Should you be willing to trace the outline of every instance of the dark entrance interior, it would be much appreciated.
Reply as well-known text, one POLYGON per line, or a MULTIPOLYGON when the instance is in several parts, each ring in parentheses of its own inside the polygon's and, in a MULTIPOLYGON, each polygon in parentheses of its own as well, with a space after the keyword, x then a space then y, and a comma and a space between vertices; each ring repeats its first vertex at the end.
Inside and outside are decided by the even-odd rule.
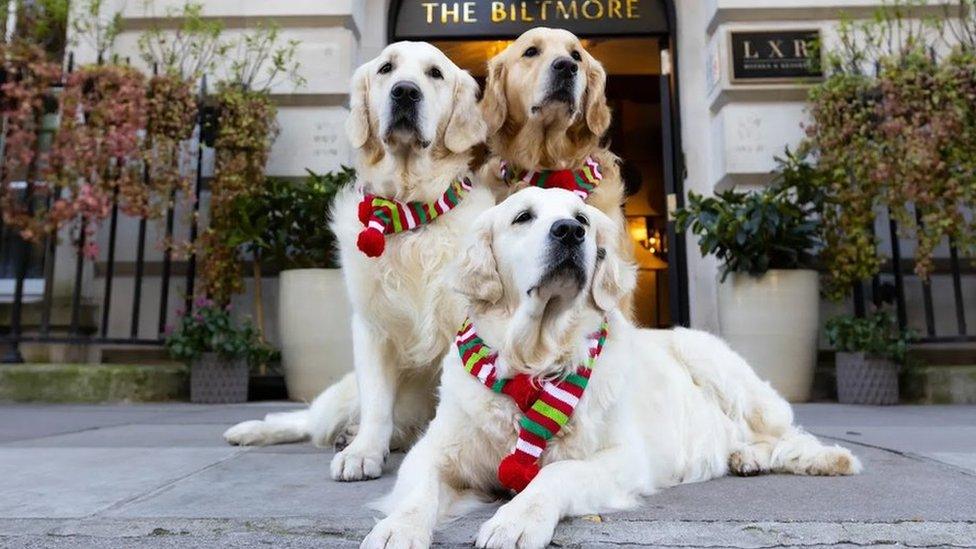
MULTIPOLYGON (((635 299, 635 311, 638 322, 645 327, 667 327, 680 322, 671 312, 670 280, 676 278, 669 263, 666 177, 664 155, 664 123, 660 82, 662 73, 660 43, 659 38, 592 38, 584 39, 584 47, 602 63, 608 74, 607 97, 614 116, 608 138, 610 147, 624 162, 622 170, 630 195, 625 205, 627 227, 633 243, 639 271, 638 287, 635 299)), ((434 41, 454 62, 480 79, 484 77, 487 60, 506 47, 509 42, 504 40, 434 41)))

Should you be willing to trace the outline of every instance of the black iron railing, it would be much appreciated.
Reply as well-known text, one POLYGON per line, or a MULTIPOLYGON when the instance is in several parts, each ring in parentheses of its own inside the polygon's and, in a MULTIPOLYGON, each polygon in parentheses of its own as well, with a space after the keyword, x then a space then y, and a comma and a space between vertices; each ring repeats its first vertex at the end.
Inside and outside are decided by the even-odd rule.
MULTIPOLYGON (((84 255, 86 232, 83 225, 74 244, 74 269, 70 291, 70 303, 67 317, 55 323, 54 314, 56 306, 55 285, 59 283, 59 293, 67 298, 63 280, 56 279, 63 253, 59 254, 58 235, 48 235, 40 245, 22 240, 17 231, 0 223, 0 282, 13 282, 12 294, 0 286, 0 362, 22 362, 21 343, 50 343, 157 346, 162 344, 165 328, 175 315, 169 306, 171 295, 177 292, 184 294, 186 311, 191 308, 196 280, 196 257, 192 251, 198 234, 197 219, 204 182, 204 148, 213 145, 204 139, 205 133, 211 134, 216 118, 214 110, 206 105, 207 84, 205 79, 200 83, 197 128, 187 146, 196 150, 194 195, 189 223, 188 247, 191 251, 185 263, 176 261, 171 243, 176 229, 176 205, 181 197, 173 189, 165 215, 164 246, 158 275, 160 284, 158 314, 149 333, 139 327, 153 297, 143 290, 147 275, 147 218, 137 218, 136 252, 134 266, 130 271, 132 278, 131 310, 128 314, 128 330, 110 330, 113 294, 117 295, 116 249, 121 220, 130 217, 119 211, 117 190, 114 196, 108 226, 106 259, 95 274, 104 277, 101 304, 85 303, 85 266, 93 264, 84 255), (25 293, 27 282, 36 280, 37 275, 41 276, 43 289, 39 297, 25 293), (82 320, 86 308, 93 311, 96 306, 100 310, 97 325, 82 320), (33 313, 30 325, 25 324, 25 313, 29 307, 33 313), (181 285, 178 277, 181 269, 186 271, 181 285), (39 249, 41 257, 35 257, 39 249)), ((28 169, 25 185, 26 196, 31 196, 32 174, 38 170, 28 169)), ((142 175, 144 183, 149 185, 150 171, 144 168, 142 175)), ((55 188, 48 201, 59 194, 55 188)))
MULTIPOLYGON (((853 291, 854 312, 858 316, 865 316, 869 300, 875 307, 894 306, 899 328, 913 330, 919 343, 976 343, 976 333, 969 331, 967 321, 976 315, 976 291, 967 300, 963 281, 976 286, 976 270, 972 259, 961 259, 955 243, 950 240, 944 244, 942 250, 937 250, 932 274, 925 281, 914 274, 914 258, 905 256, 904 249, 908 241, 900 236, 897 222, 885 213, 886 218, 878 221, 875 230, 888 257, 880 273, 868 281, 855 284, 853 291), (947 297, 951 293, 951 307, 936 305, 936 297, 947 297), (909 292, 917 292, 912 300, 908 298, 909 292), (940 291, 935 289, 935 282, 939 282, 940 291)), ((916 210, 916 222, 922 224, 921 213, 916 210)))

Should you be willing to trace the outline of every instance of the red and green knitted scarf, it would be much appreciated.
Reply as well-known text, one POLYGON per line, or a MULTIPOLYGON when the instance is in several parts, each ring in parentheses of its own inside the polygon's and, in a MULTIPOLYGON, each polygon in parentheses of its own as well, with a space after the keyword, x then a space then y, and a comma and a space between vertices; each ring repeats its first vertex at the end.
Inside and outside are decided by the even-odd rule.
POLYGON ((432 202, 403 202, 367 194, 363 198, 358 207, 358 216, 365 228, 359 234, 357 241, 358 248, 369 257, 377 257, 383 254, 385 246, 385 235, 411 230, 431 222, 438 217, 457 206, 473 185, 467 177, 459 179, 452 183, 440 198, 432 202))
POLYGON ((519 422, 519 434, 513 452, 504 458, 499 465, 497 475, 502 485, 517 492, 521 492, 538 473, 540 469, 538 462, 548 443, 570 419, 588 383, 592 369, 604 346, 608 333, 608 323, 605 318, 598 331, 588 336, 589 355, 574 372, 556 381, 543 381, 541 387, 529 375, 521 374, 506 379, 498 378, 495 366, 497 356, 477 334, 471 321, 467 318, 457 333, 456 345, 464 368, 492 391, 510 396, 524 414, 519 422))
POLYGON ((526 170, 510 167, 502 160, 500 167, 500 177, 507 182, 522 181, 530 185, 545 188, 560 188, 571 191, 578 195, 584 200, 594 191, 603 177, 599 163, 589 156, 580 170, 526 170))

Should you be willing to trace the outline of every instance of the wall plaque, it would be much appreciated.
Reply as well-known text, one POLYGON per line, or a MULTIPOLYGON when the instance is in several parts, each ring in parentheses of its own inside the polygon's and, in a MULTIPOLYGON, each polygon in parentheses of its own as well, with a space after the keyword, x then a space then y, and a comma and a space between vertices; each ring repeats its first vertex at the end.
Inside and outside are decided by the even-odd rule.
POLYGON ((401 0, 396 8, 393 39, 433 40, 491 38, 512 38, 531 28, 542 26, 564 28, 580 36, 600 36, 664 34, 668 32, 667 16, 662 0, 409 0, 401 0))
POLYGON ((773 83, 815 81, 822 80, 823 76, 820 42, 820 31, 816 29, 767 31, 729 31, 729 48, 731 56, 731 82, 736 83, 757 83, 768 82, 773 83))

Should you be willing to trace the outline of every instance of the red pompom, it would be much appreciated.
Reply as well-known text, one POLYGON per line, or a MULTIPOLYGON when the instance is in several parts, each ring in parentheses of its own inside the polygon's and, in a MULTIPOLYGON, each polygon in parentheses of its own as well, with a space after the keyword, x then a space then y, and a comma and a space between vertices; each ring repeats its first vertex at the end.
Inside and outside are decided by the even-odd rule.
POLYGON ((557 170, 550 172, 545 182, 546 188, 560 188, 572 191, 577 188, 576 178, 574 172, 571 170, 557 170))
POLYGON ((358 248, 369 257, 378 257, 383 253, 385 246, 385 238, 382 232, 374 228, 368 228, 359 233, 357 244, 358 248))
POLYGON ((539 473, 540 468, 534 461, 530 462, 525 454, 511 454, 504 458, 499 465, 498 470, 498 478, 502 485, 516 492, 520 492, 525 489, 532 480, 539 473))
POLYGON ((530 376, 525 374, 518 374, 509 380, 502 388, 502 392, 512 398, 518 407, 524 412, 528 410, 535 402, 539 397, 541 390, 530 376))
POLYGON ((358 206, 358 217, 362 224, 366 225, 373 214, 372 201, 372 195, 366 195, 358 206))

